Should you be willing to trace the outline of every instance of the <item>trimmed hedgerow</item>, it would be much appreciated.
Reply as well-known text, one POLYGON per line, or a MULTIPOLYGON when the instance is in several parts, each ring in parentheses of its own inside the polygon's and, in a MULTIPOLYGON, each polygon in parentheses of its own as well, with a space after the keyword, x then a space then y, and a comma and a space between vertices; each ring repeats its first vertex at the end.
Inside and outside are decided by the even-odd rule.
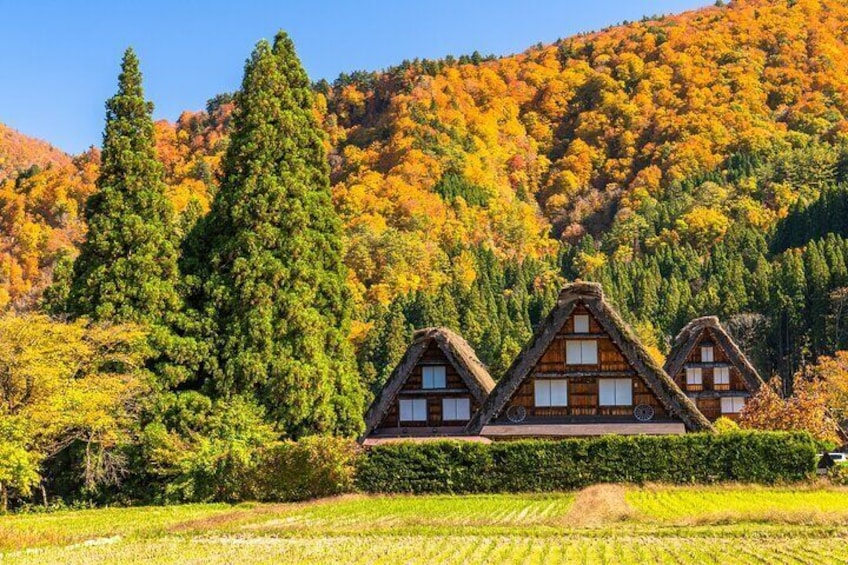
POLYGON ((356 484, 361 491, 377 493, 459 493, 551 491, 575 489, 598 483, 632 483, 659 482, 677 484, 698 484, 722 482, 740 482, 769 484, 807 479, 815 470, 816 445, 807 433, 758 432, 742 431, 725 434, 691 434, 676 436, 610 436, 588 439, 510 441, 488 444, 452 441, 425 443, 399 443, 376 446, 358 458, 356 484))

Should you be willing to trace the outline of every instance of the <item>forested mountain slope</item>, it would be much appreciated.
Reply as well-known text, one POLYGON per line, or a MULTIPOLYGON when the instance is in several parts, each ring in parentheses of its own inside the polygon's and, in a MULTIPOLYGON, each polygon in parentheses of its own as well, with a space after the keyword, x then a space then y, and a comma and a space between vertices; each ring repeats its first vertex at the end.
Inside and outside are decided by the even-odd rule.
MULTIPOLYGON (((830 202, 845 199, 837 187, 848 173, 848 5, 836 0, 739 0, 676 16, 648 18, 497 59, 477 56, 408 62, 382 72, 359 72, 317 85, 316 112, 327 131, 335 206, 344 221, 350 282, 359 312, 355 333, 366 378, 374 380, 399 352, 412 326, 443 322, 463 332, 497 374, 522 344, 532 324, 551 301, 560 277, 601 280, 646 340, 662 351, 668 338, 693 315, 713 313, 735 320, 755 344, 762 369, 792 369, 806 358, 845 344, 840 303, 832 294, 847 285, 848 246, 832 232, 846 233, 830 202), (798 225, 821 207, 835 226, 814 235, 822 240, 811 245, 798 225)), ((76 234, 76 209, 90 188, 67 192, 68 210, 58 215, 33 204, 33 187, 53 186, 54 169, 3 186, 2 220, 10 241, 7 263, 21 269, 24 276, 1 275, 12 305, 28 306, 61 253, 79 242, 75 234, 53 244, 54 232, 76 234), (40 231, 33 243, 22 244, 26 230, 40 231)), ((171 195, 187 229, 207 208, 228 136, 232 98, 219 95, 201 112, 183 114, 176 124, 157 123, 158 157, 165 163, 171 195)), ((83 158, 66 173, 85 185, 90 158, 83 158)))
POLYGON ((44 168, 51 164, 58 165, 64 165, 70 163, 71 158, 63 152, 46 142, 26 136, 0 122, 0 182, 15 174, 22 169, 27 169, 33 166, 44 168))

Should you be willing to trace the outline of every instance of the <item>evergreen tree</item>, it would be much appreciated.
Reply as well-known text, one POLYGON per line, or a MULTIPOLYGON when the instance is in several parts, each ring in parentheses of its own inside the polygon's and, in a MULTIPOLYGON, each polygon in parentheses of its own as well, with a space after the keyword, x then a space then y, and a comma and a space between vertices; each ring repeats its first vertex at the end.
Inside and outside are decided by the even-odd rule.
POLYGON ((199 256, 186 264, 191 269, 198 269, 203 286, 201 307, 208 319, 214 320, 209 387, 218 395, 255 394, 281 428, 294 437, 310 433, 355 433, 361 429, 364 400, 349 341, 350 300, 342 258, 341 224, 331 204, 329 173, 322 132, 313 113, 313 99, 309 80, 286 33, 279 33, 272 45, 260 41, 247 63, 241 90, 237 93, 232 136, 223 162, 222 183, 207 218, 197 227, 202 233, 199 256))
POLYGON ((75 263, 68 299, 68 310, 75 315, 84 315, 99 320, 145 323, 156 326, 162 324, 166 315, 179 309, 178 280, 178 254, 172 207, 165 194, 162 166, 156 158, 151 103, 145 100, 138 60, 131 48, 124 55, 117 94, 108 101, 100 172, 97 182, 98 191, 88 199, 85 212, 88 229, 87 238, 75 263))

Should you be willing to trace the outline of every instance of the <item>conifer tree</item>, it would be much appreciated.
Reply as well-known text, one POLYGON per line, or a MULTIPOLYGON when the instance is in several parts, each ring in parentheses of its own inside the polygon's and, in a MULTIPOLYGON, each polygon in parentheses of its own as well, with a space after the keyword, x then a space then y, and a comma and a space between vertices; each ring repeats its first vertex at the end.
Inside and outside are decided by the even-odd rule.
POLYGON ((361 428, 364 399, 348 337, 350 314, 350 300, 342 258, 341 223, 332 206, 323 134, 314 115, 311 85, 288 36, 280 31, 272 46, 262 40, 247 62, 241 90, 237 93, 231 140, 223 161, 222 182, 207 218, 202 222, 199 255, 194 261, 203 282, 202 308, 214 327, 209 386, 218 395, 255 394, 282 429, 294 437, 309 433, 356 433, 361 428))
POLYGON ((88 227, 87 238, 75 262, 67 309, 74 315, 85 315, 97 320, 161 324, 165 315, 178 309, 178 256, 171 204, 166 196, 162 165, 156 159, 151 104, 144 97, 138 59, 132 49, 128 49, 123 58, 118 93, 106 102, 107 112, 100 171, 97 181, 98 190, 87 202, 85 214, 88 227))

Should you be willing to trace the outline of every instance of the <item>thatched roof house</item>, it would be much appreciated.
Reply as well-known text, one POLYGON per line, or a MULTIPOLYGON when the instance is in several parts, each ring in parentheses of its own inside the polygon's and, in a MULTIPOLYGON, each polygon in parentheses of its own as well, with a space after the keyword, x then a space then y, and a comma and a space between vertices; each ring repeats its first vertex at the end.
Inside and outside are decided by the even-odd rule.
POLYGON ((403 357, 365 415, 366 429, 361 439, 366 445, 405 437, 420 440, 430 437, 466 437, 465 427, 470 418, 479 408, 496 384, 469 344, 460 336, 446 328, 427 328, 415 332, 413 340, 403 357))
POLYGON ((665 370, 696 404, 703 414, 713 421, 721 416, 735 418, 749 397, 763 385, 763 380, 715 315, 694 319, 682 329, 675 339, 672 349, 665 365, 665 370))
POLYGON ((600 285, 592 283, 573 283, 562 290, 555 306, 490 394, 480 410, 468 424, 467 431, 493 438, 516 437, 552 437, 612 434, 660 434, 711 429, 711 424, 650 355, 629 327, 605 300, 600 285))

